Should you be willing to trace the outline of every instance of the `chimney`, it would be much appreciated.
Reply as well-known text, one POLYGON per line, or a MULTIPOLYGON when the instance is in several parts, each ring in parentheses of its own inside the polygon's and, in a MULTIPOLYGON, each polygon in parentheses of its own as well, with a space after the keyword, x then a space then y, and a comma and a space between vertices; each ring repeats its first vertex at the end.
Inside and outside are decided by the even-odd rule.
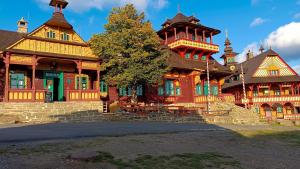
POLYGON ((249 50, 247 54, 246 53, 247 57, 247 61, 253 58, 254 57, 253 52, 249 50))
POLYGON ((22 33, 28 33, 28 23, 24 18, 23 16, 18 22, 17 25, 18 25, 18 29, 17 32, 22 33))

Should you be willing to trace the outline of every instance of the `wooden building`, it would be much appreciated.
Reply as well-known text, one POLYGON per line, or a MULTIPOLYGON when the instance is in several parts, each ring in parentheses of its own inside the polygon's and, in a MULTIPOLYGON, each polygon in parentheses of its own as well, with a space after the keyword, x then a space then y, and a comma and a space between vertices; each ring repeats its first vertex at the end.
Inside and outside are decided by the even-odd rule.
MULTIPOLYGON (((162 24, 162 29, 157 32, 162 41, 162 45, 166 47, 169 51, 168 65, 171 69, 169 73, 165 74, 163 78, 163 85, 157 86, 142 86, 140 92, 140 99, 141 99, 147 102, 158 103, 177 104, 184 103, 207 103, 208 95, 210 95, 210 100, 213 101, 220 97, 226 97, 226 95, 222 95, 221 87, 224 82, 224 77, 230 75, 230 72, 228 68, 218 63, 212 56, 219 52, 219 46, 213 43, 214 36, 220 34, 219 30, 205 26, 200 23, 200 20, 192 16, 188 17, 179 12, 173 19, 169 19, 162 24), (207 66, 209 69, 209 74, 207 71, 207 66)), ((115 89, 110 89, 109 95, 112 101, 118 97, 115 89)), ((123 98, 128 95, 129 91, 122 89, 119 92, 119 97, 123 98)))
MULTIPOLYGON (((284 61, 280 55, 271 49, 264 52, 263 46, 260 49, 261 53, 257 56, 253 56, 252 52, 248 52, 246 61, 239 64, 232 64, 232 74, 226 78, 223 88, 223 92, 232 93, 235 97, 236 105, 247 106, 254 109, 260 114, 262 118, 273 119, 300 119, 300 78, 298 74, 284 61)), ((231 49, 231 56, 235 54, 231 49)), ((227 55, 230 55, 228 52, 227 55)))
POLYGON ((95 56, 89 46, 74 30, 72 25, 68 23, 63 14, 63 9, 67 7, 68 3, 64 0, 51 0, 49 5, 54 7, 54 12, 52 17, 46 22, 31 32, 28 32, 28 23, 22 18, 18 23, 18 32, 13 32, 4 30, 0 30, 0 99, 6 102, 29 102, 27 101, 37 102, 45 100, 45 92, 49 91, 53 94, 50 96, 53 101, 67 101, 78 100, 83 101, 100 100, 100 62, 97 56, 95 56))

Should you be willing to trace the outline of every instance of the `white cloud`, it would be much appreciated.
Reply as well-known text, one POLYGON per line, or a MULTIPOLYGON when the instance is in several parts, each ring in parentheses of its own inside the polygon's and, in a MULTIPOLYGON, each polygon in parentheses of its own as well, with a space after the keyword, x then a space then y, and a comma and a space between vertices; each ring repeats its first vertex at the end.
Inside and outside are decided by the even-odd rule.
POLYGON ((250 27, 255 27, 261 25, 266 22, 266 19, 264 19, 260 17, 257 18, 256 18, 250 23, 250 27))
MULTIPOLYGON (((284 25, 280 27, 276 30, 270 33, 267 38, 263 41, 264 47, 266 49, 270 47, 276 51, 278 53, 287 61, 298 61, 300 57, 300 22, 291 22, 291 23, 284 25)), ((237 61, 240 62, 245 60, 246 58, 246 53, 247 53, 249 49, 254 51, 254 54, 260 53, 258 51, 260 44, 256 42, 253 42, 247 46, 241 54, 237 57, 237 61)))
POLYGON ((297 12, 294 16, 295 19, 299 19, 300 17, 300 11, 298 14, 297 12))
POLYGON ((284 25, 280 27, 275 31, 273 32, 266 38, 265 43, 267 44, 278 51, 282 56, 283 57, 289 61, 290 60, 298 59, 300 56, 300 22, 291 22, 291 23, 284 25))
MULTIPOLYGON (((146 11, 146 9, 151 7, 155 8, 160 9, 164 8, 168 3, 168 0, 68 0, 69 4, 68 9, 70 9, 74 11, 79 13, 87 11, 91 9, 94 9, 101 10, 104 8, 114 7, 118 6, 122 6, 126 4, 130 3, 134 4, 136 8, 140 11, 146 11)), ((44 6, 49 4, 49 0, 36 0, 40 5, 43 9, 44 8, 46 7, 44 6)))

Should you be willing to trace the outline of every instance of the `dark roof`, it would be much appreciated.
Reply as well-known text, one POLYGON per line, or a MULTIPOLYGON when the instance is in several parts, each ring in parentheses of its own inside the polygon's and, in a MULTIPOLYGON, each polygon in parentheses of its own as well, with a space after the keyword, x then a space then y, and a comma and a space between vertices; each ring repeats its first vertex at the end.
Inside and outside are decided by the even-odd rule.
POLYGON ((52 18, 45 23, 45 25, 54 27, 58 27, 66 29, 73 29, 73 26, 67 22, 67 21, 64 16, 65 15, 59 12, 54 12, 52 18))
MULTIPOLYGON (((237 71, 232 75, 227 77, 226 79, 228 79, 234 76, 241 74, 241 64, 243 65, 244 74, 245 84, 266 83, 271 82, 269 83, 276 82, 296 82, 300 81, 300 77, 297 75, 290 76, 270 77, 252 77, 253 75, 266 57, 269 56, 278 56, 280 57, 278 53, 277 53, 271 49, 269 49, 269 50, 258 55, 246 61, 241 63, 236 65, 237 69, 237 71)), ((237 80, 239 81, 233 81, 229 83, 225 83, 223 87, 223 89, 224 89, 240 85, 242 85, 242 80, 237 80)))
MULTIPOLYGON (((182 58, 180 55, 173 51, 169 50, 169 52, 168 65, 173 68, 177 68, 184 69, 193 70, 198 69, 206 71, 206 66, 207 68, 206 62, 201 61, 197 61, 189 59, 182 58)), ((209 68, 211 73, 215 73, 214 72, 218 73, 222 73, 228 75, 232 73, 228 70, 228 68, 220 64, 215 60, 212 57, 211 60, 209 62, 209 68)))
MULTIPOLYGON (((185 14, 179 13, 175 16, 175 17, 171 19, 167 19, 162 25, 162 26, 166 26, 168 24, 173 27, 175 27, 179 25, 188 25, 192 27, 196 27, 201 29, 203 30, 207 30, 213 33, 213 35, 219 34, 221 31, 216 29, 204 26, 199 23, 200 20, 193 16, 188 16, 190 17, 183 15, 185 14)), ((164 28, 157 32, 160 33, 162 31, 167 29, 170 28, 169 26, 164 28)))
POLYGON ((23 38, 26 34, 17 32, 10 31, 4 30, 0 30, 0 51, 3 50, 17 42, 19 40, 23 38))
POLYGON ((61 5, 62 5, 63 9, 64 8, 68 5, 68 2, 64 0, 51 0, 49 4, 50 6, 54 6, 55 8, 56 4, 61 5))

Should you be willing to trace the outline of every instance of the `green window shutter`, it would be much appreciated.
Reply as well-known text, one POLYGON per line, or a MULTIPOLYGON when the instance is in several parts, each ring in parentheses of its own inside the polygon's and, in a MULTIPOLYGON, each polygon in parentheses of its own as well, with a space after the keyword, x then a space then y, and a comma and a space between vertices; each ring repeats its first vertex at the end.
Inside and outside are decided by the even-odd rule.
POLYGON ((123 87, 122 90, 122 94, 123 96, 127 96, 127 91, 126 87, 123 87))
POLYGON ((216 96, 218 95, 218 86, 212 86, 212 94, 216 96))
POLYGON ((137 88, 137 94, 138 96, 142 96, 143 94, 143 89, 142 85, 139 85, 137 88))
POLYGON ((198 60, 199 59, 199 55, 197 54, 195 54, 193 58, 195 59, 193 60, 198 60))
POLYGON ((282 107, 280 106, 277 107, 277 112, 280 113, 282 113, 282 107))
POLYGON ((206 61, 206 56, 202 56, 201 60, 204 61, 206 61))
POLYGON ((104 92, 104 93, 108 91, 108 88, 105 82, 106 81, 101 80, 103 81, 100 81, 100 92, 104 92))
POLYGON ((163 96, 164 94, 164 89, 161 85, 159 88, 158 86, 158 94, 159 96, 163 96))
POLYGON ((185 56, 186 59, 190 59, 190 53, 186 53, 185 56))
POLYGON ((87 86, 88 82, 86 77, 82 77, 81 79, 81 83, 82 85, 81 86, 83 90, 87 90, 88 88, 87 89, 88 85, 87 86))
POLYGON ((209 83, 205 82, 204 89, 204 95, 207 96, 208 96, 208 84, 209 83))
POLYGON ((202 95, 202 88, 201 84, 197 84, 196 87, 196 94, 198 95, 202 95))
POLYGON ((181 91, 180 87, 176 87, 176 94, 177 96, 181 95, 181 91))
POLYGON ((21 73, 11 73, 10 76, 10 87, 13 89, 24 89, 25 87, 25 75, 21 73))

